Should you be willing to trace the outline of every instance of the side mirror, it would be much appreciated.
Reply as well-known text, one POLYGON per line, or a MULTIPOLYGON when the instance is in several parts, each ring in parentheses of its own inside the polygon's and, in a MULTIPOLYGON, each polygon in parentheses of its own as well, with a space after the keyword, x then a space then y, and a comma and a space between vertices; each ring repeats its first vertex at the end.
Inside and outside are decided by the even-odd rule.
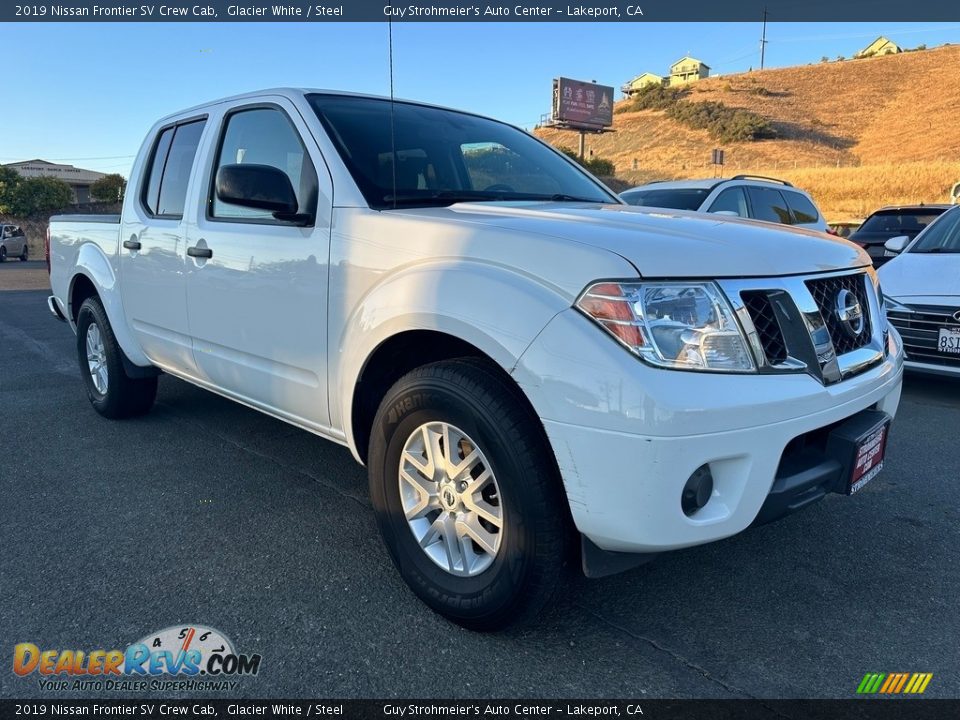
POLYGON ((307 214, 298 214, 298 202, 290 179, 285 172, 272 166, 257 164, 232 164, 222 166, 217 173, 216 182, 216 197, 223 202, 241 206, 270 211, 276 219, 293 221, 302 224, 307 224, 313 219, 307 214))
POLYGON ((730 210, 720 210, 718 211, 713 211, 712 214, 724 216, 735 217, 740 217, 740 214, 738 212, 730 210))
POLYGON ((912 240, 907 236, 897 236, 886 241, 884 246, 886 250, 895 255, 901 253, 912 240))

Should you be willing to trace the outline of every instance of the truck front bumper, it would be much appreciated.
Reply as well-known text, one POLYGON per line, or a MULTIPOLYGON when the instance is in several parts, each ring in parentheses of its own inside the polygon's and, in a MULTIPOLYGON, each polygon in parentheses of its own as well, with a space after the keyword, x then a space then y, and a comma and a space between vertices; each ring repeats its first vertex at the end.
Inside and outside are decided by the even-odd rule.
POLYGON ((756 522, 766 522, 812 502, 837 487, 836 467, 829 467, 829 457, 807 456, 806 465, 793 463, 792 450, 867 409, 894 417, 901 394, 903 355, 898 337, 893 332, 892 351, 879 365, 835 385, 825 386, 807 374, 739 375, 661 370, 649 367, 611 341, 576 312, 559 314, 524 354, 514 374, 540 416, 556 456, 575 524, 580 532, 601 550, 634 553, 655 553, 710 542, 734 535, 756 522), (707 503, 690 515, 681 507, 684 488, 694 472, 707 466, 714 482, 707 503))

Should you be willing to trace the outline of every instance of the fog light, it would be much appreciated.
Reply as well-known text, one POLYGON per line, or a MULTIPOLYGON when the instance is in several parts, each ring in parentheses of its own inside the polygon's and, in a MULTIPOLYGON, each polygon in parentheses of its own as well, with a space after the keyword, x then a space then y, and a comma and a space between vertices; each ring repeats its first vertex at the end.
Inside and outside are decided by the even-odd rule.
POLYGON ((707 504, 712 494, 713 488, 713 479, 708 465, 703 465, 692 474, 684 486, 681 499, 681 506, 685 515, 691 516, 707 504))

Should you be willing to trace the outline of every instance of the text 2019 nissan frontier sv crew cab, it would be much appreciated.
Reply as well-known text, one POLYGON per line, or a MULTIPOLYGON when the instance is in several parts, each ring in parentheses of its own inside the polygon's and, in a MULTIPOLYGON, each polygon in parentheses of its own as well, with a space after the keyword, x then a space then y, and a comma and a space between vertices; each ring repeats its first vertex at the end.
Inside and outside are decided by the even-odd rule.
POLYGON ((869 257, 855 245, 825 235, 741 219, 630 207, 561 154, 524 131, 487 118, 416 103, 324 91, 280 89, 225 99, 168 116, 151 129, 135 161, 120 217, 56 216, 50 224, 51 310, 74 328, 83 380, 94 409, 111 419, 145 413, 154 401, 160 370, 347 446, 368 467, 372 502, 386 546, 405 581, 431 607, 468 628, 491 629, 531 617, 551 595, 571 558, 590 576, 615 572, 664 551, 711 542, 791 512, 830 493, 851 494, 875 476, 882 464, 889 424, 900 400, 903 354, 898 333, 888 325, 869 257))

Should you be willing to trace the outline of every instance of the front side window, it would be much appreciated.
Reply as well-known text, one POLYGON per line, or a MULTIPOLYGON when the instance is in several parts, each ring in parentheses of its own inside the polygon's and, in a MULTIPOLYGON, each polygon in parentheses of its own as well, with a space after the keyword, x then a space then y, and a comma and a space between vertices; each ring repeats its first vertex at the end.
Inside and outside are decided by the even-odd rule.
POLYGON ((733 187, 722 191, 715 200, 710 208, 709 212, 714 213, 722 212, 733 213, 740 217, 745 218, 749 217, 749 212, 745 193, 741 187, 733 187))
POLYGON ((748 191, 755 219, 782 224, 792 224, 792 219, 790 211, 781 193, 776 189, 761 187, 750 187, 748 191))
MULTIPOLYGON (((215 166, 217 171, 225 165, 240 164, 254 164, 271 166, 284 172, 290 180, 297 199, 299 212, 311 211, 316 202, 317 177, 313 165, 296 129, 283 111, 272 107, 261 107, 237 111, 228 116, 215 166)), ((211 214, 212 218, 253 220, 275 222, 272 211, 240 206, 219 200, 214 191, 211 214)))
POLYGON ((679 189, 650 189, 626 191, 621 195, 622 199, 631 205, 656 208, 697 211, 711 191, 705 188, 681 188, 679 189))
POLYGON ((945 214, 927 228, 918 238, 914 246, 910 248, 909 253, 960 253, 960 209, 955 209, 945 214))
POLYGON ((359 97, 315 94, 307 96, 319 119, 371 208, 383 210, 403 206, 449 205, 460 201, 535 200, 577 200, 600 203, 616 203, 614 198, 582 170, 522 130, 495 121, 463 113, 401 102, 359 97))

